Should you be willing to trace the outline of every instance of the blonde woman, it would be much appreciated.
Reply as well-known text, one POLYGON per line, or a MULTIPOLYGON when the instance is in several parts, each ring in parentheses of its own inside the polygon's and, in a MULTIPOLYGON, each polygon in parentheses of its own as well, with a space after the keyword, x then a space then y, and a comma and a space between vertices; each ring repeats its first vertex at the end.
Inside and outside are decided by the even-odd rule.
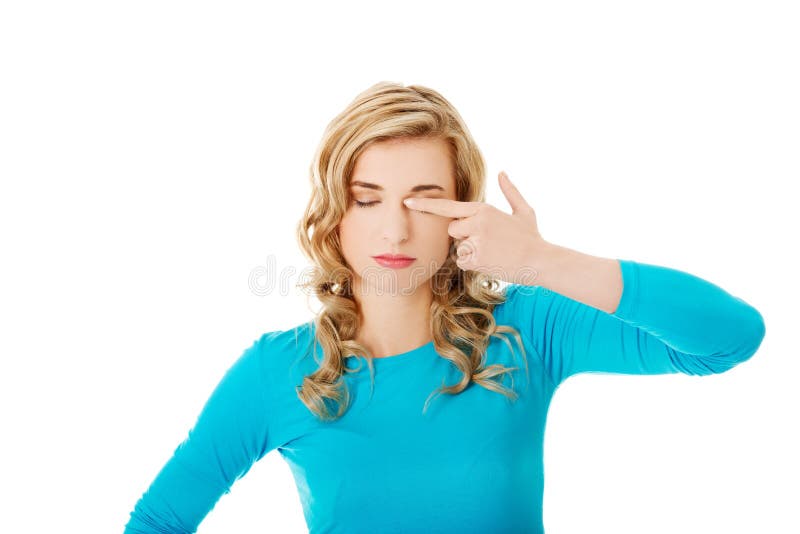
POLYGON ((766 332, 763 318, 755 308, 708 281, 679 270, 630 260, 593 257, 544 240, 538 230, 535 211, 503 172, 498 182, 513 211, 509 215, 484 202, 485 168, 481 153, 459 114, 443 96, 428 87, 381 82, 361 93, 328 125, 310 169, 312 195, 298 228, 299 243, 316 269, 304 285, 324 305, 317 317, 293 328, 263 333, 230 367, 208 399, 194 425, 135 506, 126 533, 193 532, 221 496, 263 456, 276 449, 292 469, 310 533, 431 533, 542 532, 543 440, 548 406, 557 387, 573 374, 584 372, 705 375, 724 372, 754 355, 766 332))

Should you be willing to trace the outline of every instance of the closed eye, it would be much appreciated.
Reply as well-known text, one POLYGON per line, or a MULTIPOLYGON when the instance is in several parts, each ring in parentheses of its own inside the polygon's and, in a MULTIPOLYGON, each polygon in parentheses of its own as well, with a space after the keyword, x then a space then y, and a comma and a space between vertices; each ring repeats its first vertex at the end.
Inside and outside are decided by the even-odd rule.
MULTIPOLYGON (((356 205, 357 207, 362 208, 366 208, 371 207, 378 203, 380 201, 362 202, 354 199, 353 201, 356 205)), ((416 212, 424 214, 428 214, 428 212, 421 211, 417 210, 415 210, 416 212)))

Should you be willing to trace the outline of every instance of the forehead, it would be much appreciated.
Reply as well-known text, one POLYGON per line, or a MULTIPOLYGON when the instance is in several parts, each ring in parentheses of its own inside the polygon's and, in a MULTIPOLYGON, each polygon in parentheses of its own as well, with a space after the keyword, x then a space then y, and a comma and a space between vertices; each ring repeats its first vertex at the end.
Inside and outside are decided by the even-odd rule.
POLYGON ((454 188, 453 165, 448 143, 442 139, 403 138, 376 142, 367 147, 357 158, 350 180, 350 186, 355 189, 392 190, 414 191, 437 190, 452 191, 454 188))

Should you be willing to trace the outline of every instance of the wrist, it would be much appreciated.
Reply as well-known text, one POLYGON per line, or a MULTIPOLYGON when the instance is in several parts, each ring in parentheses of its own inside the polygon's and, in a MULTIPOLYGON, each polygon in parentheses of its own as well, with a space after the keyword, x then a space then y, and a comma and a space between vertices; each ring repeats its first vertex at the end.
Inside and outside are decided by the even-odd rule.
POLYGON ((534 286, 545 286, 544 279, 545 275, 551 267, 560 247, 537 236, 530 244, 527 249, 523 268, 515 275, 515 282, 521 285, 534 286))

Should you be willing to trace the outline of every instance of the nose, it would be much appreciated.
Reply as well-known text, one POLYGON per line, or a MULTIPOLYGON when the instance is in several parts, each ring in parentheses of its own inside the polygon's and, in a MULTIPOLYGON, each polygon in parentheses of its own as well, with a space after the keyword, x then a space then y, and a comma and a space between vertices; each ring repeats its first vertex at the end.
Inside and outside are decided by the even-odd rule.
POLYGON ((401 201, 396 204, 391 204, 391 207, 385 211, 385 216, 382 221, 383 227, 383 239, 389 244, 401 243, 407 240, 409 236, 411 224, 411 209, 406 207, 401 201))

